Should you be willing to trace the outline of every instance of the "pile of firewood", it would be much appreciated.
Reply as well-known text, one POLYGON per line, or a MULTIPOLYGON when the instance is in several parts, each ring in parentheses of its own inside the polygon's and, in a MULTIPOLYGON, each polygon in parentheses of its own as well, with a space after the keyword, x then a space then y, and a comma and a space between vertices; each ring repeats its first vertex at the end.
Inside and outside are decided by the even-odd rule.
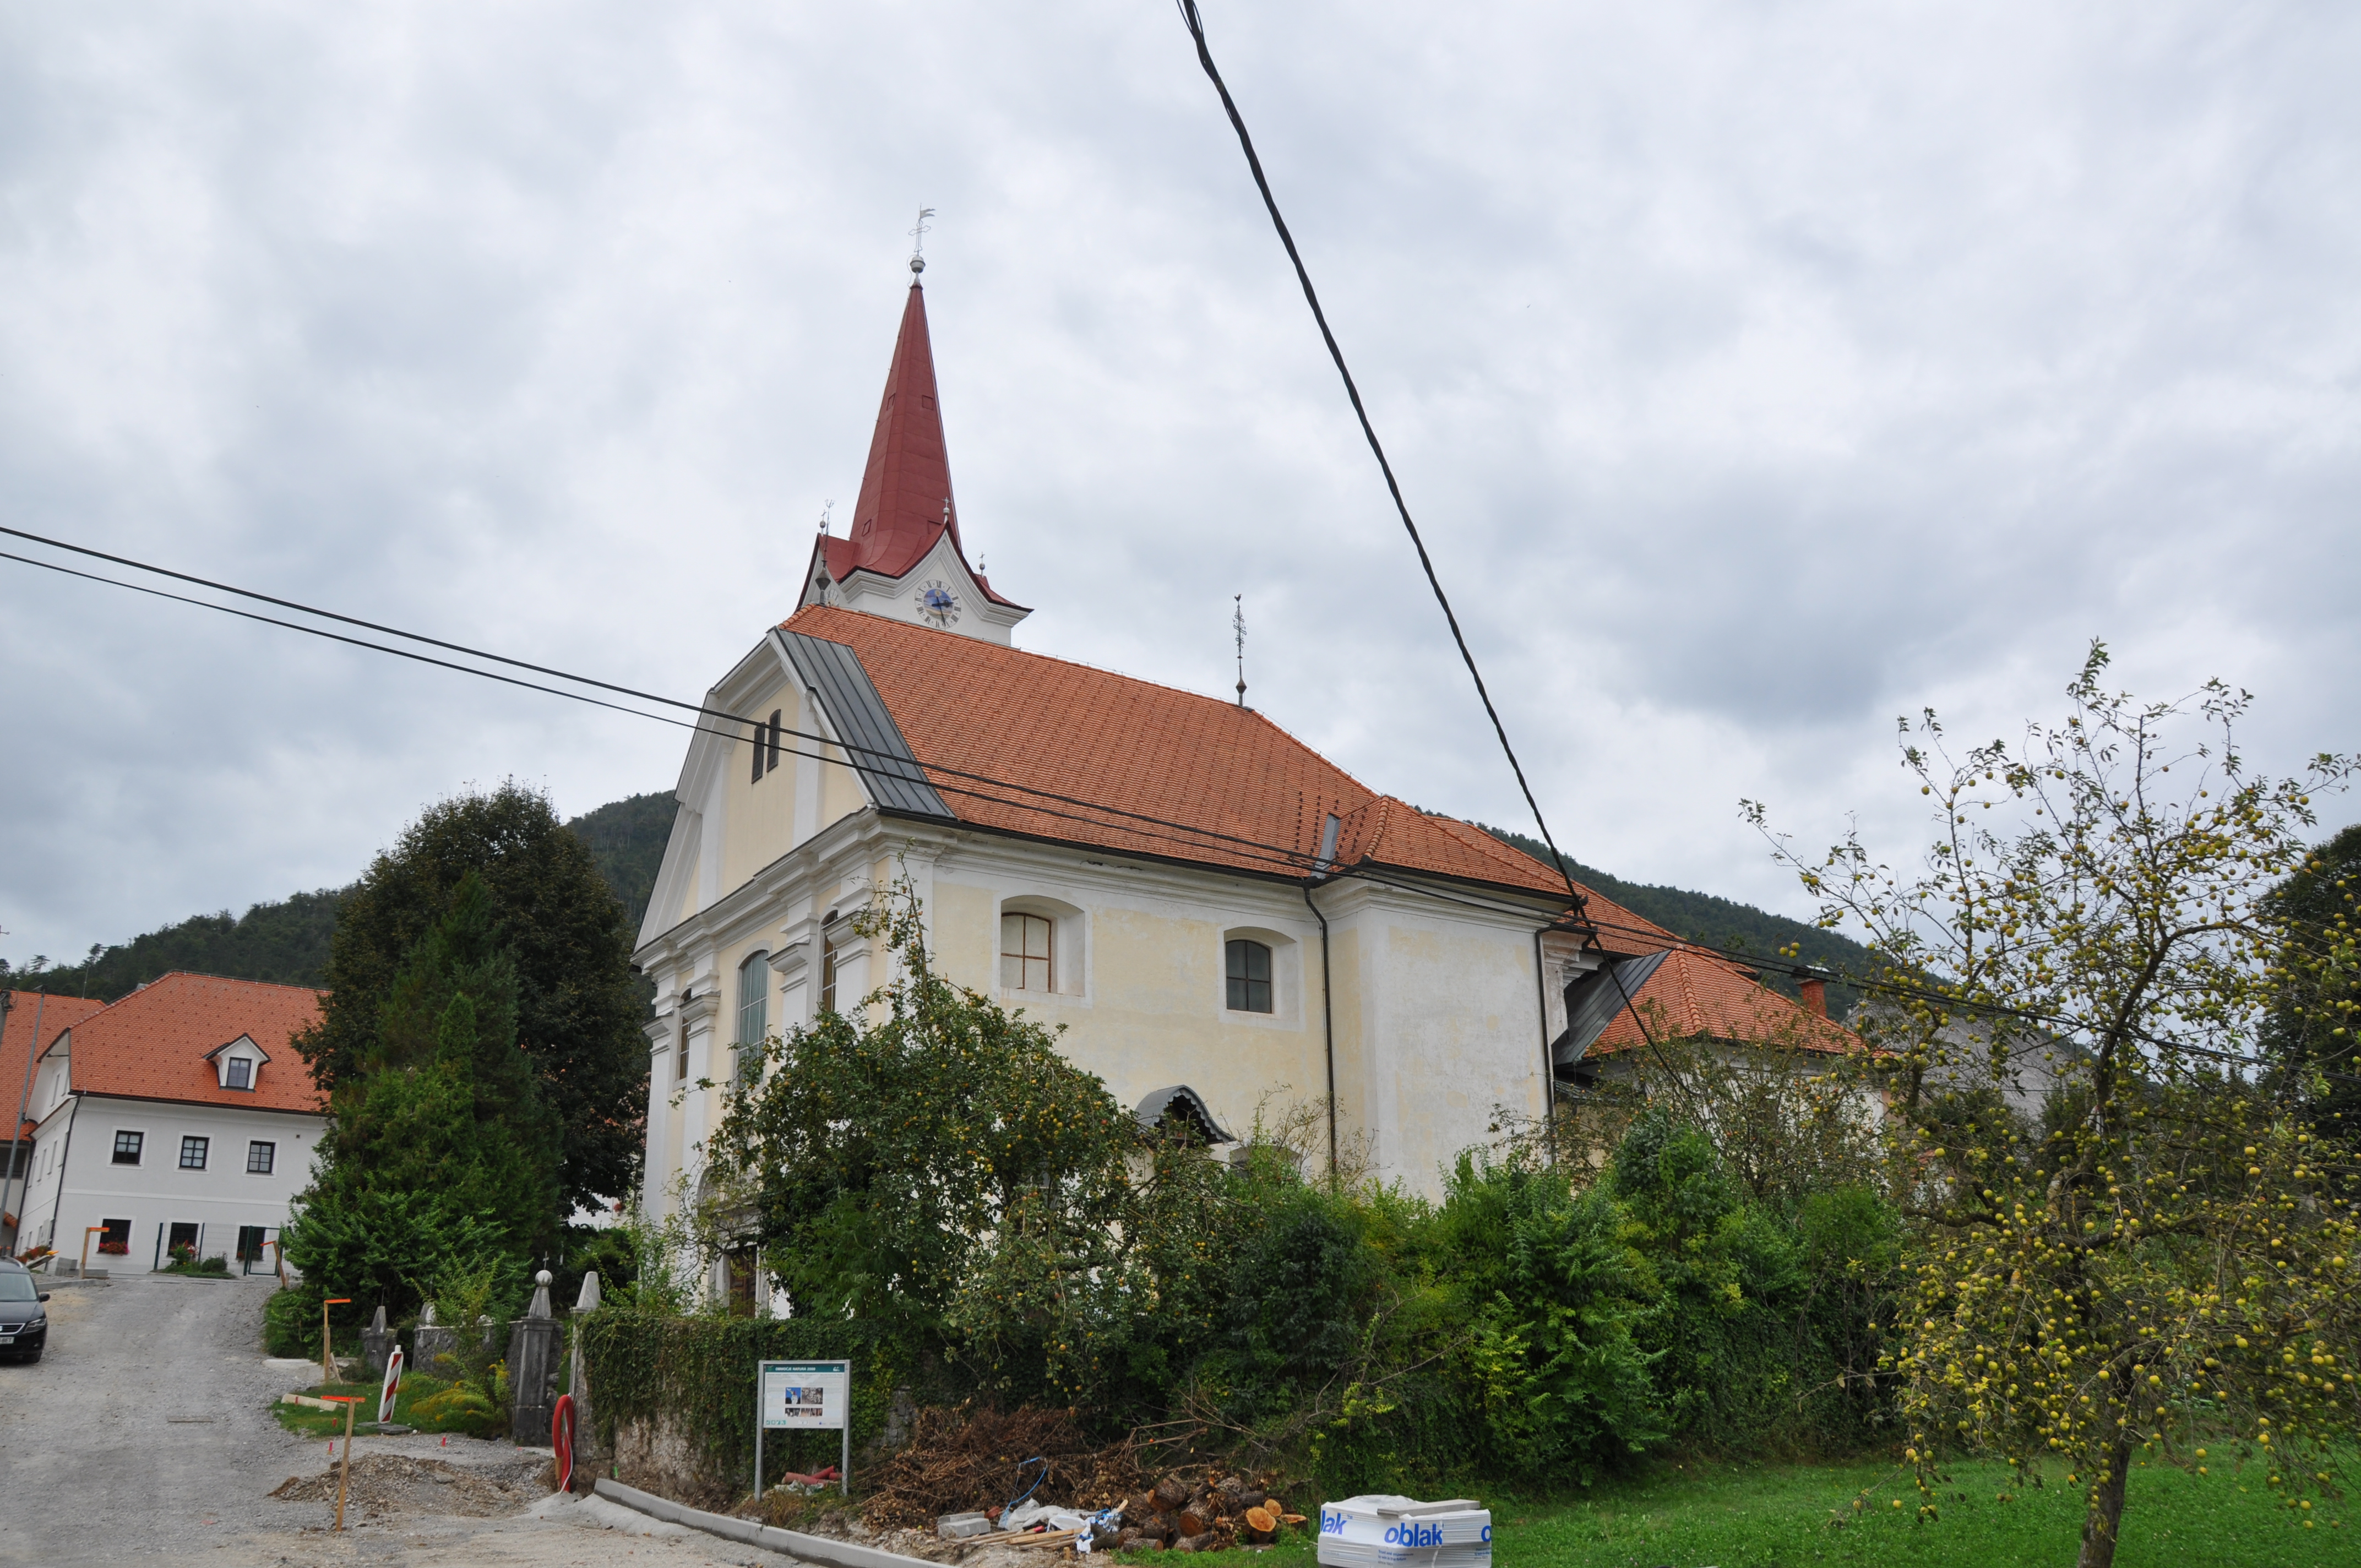
POLYGON ((1115 1550, 1216 1551, 1238 1545, 1268 1545, 1282 1527, 1302 1524, 1304 1516, 1286 1513, 1268 1491, 1269 1476, 1258 1483, 1240 1475, 1223 1475, 1216 1466, 1194 1474, 1180 1470, 1169 1471, 1151 1489, 1126 1499, 1122 1505, 1118 1530, 1110 1545, 1115 1550))

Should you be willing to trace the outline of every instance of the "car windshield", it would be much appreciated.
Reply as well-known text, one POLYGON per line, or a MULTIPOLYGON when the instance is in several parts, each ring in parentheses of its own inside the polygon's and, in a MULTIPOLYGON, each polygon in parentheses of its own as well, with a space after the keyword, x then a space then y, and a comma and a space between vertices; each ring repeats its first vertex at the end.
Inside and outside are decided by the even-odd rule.
POLYGON ((35 1282, 29 1275, 11 1269, 0 1272, 0 1302, 30 1302, 38 1299, 35 1282))

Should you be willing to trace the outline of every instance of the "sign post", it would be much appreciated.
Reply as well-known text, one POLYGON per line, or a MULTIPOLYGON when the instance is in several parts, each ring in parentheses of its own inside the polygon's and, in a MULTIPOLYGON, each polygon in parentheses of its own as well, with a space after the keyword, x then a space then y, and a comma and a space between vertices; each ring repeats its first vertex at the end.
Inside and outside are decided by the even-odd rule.
POLYGON ((759 1363, 754 1487, 757 1499, 762 1496, 763 1436, 766 1430, 840 1430, 843 1434, 839 1482, 841 1490, 850 1497, 850 1400, 851 1363, 848 1360, 827 1361, 765 1361, 759 1363))
POLYGON ((323 1302, 323 1385, 332 1384, 335 1379, 332 1353, 332 1336, 328 1309, 335 1304, 349 1304, 350 1299, 324 1299, 323 1302))

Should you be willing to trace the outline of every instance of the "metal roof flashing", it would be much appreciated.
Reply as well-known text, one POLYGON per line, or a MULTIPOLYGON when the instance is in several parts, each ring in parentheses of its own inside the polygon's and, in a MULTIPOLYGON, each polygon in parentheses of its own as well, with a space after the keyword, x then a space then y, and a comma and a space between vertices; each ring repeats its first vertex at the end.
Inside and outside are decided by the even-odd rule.
POLYGON ((807 689, 815 695, 845 746, 847 757, 880 806, 898 812, 955 821, 956 817, 927 778, 901 730, 854 651, 847 645, 776 627, 771 633, 807 689))

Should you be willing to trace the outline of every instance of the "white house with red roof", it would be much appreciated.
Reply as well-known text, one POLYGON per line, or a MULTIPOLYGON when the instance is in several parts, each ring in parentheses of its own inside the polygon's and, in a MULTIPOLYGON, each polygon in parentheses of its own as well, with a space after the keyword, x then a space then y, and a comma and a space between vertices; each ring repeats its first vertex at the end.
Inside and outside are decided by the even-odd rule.
POLYGON ((31 1103, 32 1069, 39 1043, 105 1005, 103 1002, 37 992, 11 991, 5 992, 5 1009, 0 1011, 0 1092, 16 1111, 6 1154, 0 1154, 0 1252, 13 1253, 38 1124, 26 1118, 31 1103))
MULTIPOLYGON (((1505 1118, 1540 1122, 1621 1013, 1597 1007, 1611 981, 1703 1033, 1745 1038, 1801 1012, 1728 961, 1699 952, 1467 824, 1426 814, 1361 783, 1246 706, 1014 648, 1011 632, 1026 613, 969 566, 952 495, 922 289, 911 285, 850 534, 818 539, 795 614, 763 635, 706 699, 741 722, 709 725, 691 741, 676 791, 679 811, 642 927, 636 960, 658 985, 645 1167, 655 1208, 695 1188, 713 1126, 737 1048, 856 1002, 885 977, 886 959, 847 918, 901 878, 924 901, 931 954, 946 975, 1063 1030, 1060 1047, 1148 1119, 1184 1116, 1218 1142, 1246 1134, 1259 1108, 1311 1107, 1331 1148, 1362 1151, 1380 1176, 1431 1193, 1461 1150, 1496 1136, 1505 1118)), ((1802 1025, 1848 1040, 1823 1018, 1802 1025)))
POLYGON ((63 1269, 78 1267, 87 1242, 92 1268, 145 1272, 169 1262, 178 1245, 258 1272, 273 1266, 271 1247, 305 1181, 325 1123, 325 1103, 291 1039, 318 1019, 322 992, 304 988, 174 971, 109 1004, 42 1023, 27 1106, 32 1152, 24 1179, 20 1253, 42 1245, 53 1248, 63 1269))

